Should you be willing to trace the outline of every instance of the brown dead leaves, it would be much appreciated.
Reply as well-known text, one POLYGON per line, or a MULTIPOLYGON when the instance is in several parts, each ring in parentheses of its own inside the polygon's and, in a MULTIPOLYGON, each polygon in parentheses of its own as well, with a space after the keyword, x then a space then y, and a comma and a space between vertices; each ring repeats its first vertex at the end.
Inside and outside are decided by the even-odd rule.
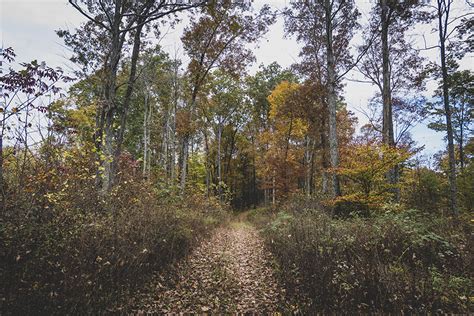
POLYGON ((272 259, 270 254, 264 247, 263 241, 253 227, 241 222, 237 222, 227 227, 219 229, 210 240, 206 241, 199 247, 184 261, 178 265, 176 270, 177 276, 175 282, 165 282, 163 275, 156 276, 143 292, 136 296, 133 311, 137 313, 232 313, 238 312, 251 313, 265 313, 281 311, 285 309, 284 291, 276 279, 272 266, 272 259))

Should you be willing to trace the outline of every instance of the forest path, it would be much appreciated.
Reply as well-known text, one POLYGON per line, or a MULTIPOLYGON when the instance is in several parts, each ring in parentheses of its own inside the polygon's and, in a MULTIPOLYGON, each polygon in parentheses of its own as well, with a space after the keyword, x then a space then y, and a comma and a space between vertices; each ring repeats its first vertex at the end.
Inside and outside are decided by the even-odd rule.
POLYGON ((139 294, 133 311, 138 314, 151 312, 162 313, 201 313, 205 312, 220 313, 243 313, 252 312, 265 313, 281 311, 285 308, 285 297, 283 288, 279 283, 273 267, 273 260, 271 254, 266 250, 262 239, 255 228, 241 217, 225 227, 219 228, 210 239, 204 242, 179 264, 176 270, 178 275, 175 282, 168 285, 163 276, 156 276, 143 292, 139 294))

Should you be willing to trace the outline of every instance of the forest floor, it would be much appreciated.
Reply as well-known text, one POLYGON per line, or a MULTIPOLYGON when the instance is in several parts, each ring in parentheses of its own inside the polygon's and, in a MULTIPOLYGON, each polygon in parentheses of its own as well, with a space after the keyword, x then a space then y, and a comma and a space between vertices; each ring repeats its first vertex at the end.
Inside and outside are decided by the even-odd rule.
POLYGON ((151 281, 134 299, 132 310, 134 314, 151 313, 201 313, 205 312, 220 313, 262 313, 279 312, 287 310, 287 302, 284 289, 281 285, 276 275, 274 261, 270 253, 265 249, 263 240, 253 226, 240 217, 224 227, 218 229, 209 240, 205 241, 188 256, 174 267, 175 275, 170 281, 170 272, 155 275, 151 281))

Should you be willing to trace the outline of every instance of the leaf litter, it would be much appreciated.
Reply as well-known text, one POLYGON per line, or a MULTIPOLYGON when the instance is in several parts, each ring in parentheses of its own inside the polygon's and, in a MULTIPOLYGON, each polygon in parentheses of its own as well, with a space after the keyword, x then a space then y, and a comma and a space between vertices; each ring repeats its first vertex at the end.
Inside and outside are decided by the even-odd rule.
POLYGON ((205 241, 187 257, 166 273, 155 274, 151 281, 136 295, 132 298, 130 311, 134 314, 163 313, 277 313, 287 310, 284 287, 279 282, 274 266, 274 261, 269 251, 265 248, 263 240, 254 227, 244 222, 235 222, 230 225, 218 229, 209 240, 205 241))

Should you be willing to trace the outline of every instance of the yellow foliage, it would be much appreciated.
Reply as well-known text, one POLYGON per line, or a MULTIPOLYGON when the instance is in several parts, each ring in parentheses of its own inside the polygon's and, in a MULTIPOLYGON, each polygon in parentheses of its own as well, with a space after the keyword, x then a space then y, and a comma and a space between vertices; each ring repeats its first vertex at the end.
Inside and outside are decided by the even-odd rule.
POLYGON ((301 176, 303 169, 301 162, 304 154, 304 146, 302 146, 308 133, 309 124, 306 117, 302 115, 304 113, 302 104, 299 104, 296 95, 300 88, 300 84, 284 81, 275 87, 268 99, 270 105, 268 129, 259 135, 259 143, 265 147, 264 155, 258 163, 258 167, 257 173, 266 180, 263 185, 264 188, 275 188, 278 197, 285 196, 297 189, 297 179, 301 176))
POLYGON ((293 93, 299 88, 299 84, 295 83, 291 83, 287 81, 284 81, 275 87, 270 96, 267 98, 271 106, 269 115, 270 119, 274 119, 285 106, 289 97, 293 93))
POLYGON ((353 144, 344 149, 343 159, 340 167, 332 171, 338 174, 347 185, 346 190, 349 194, 337 199, 346 202, 351 201, 365 204, 372 208, 380 206, 389 199, 391 194, 390 189, 394 189, 393 185, 388 184, 386 177, 387 173, 396 166, 407 160, 412 155, 407 150, 394 148, 385 145, 371 144, 353 144))

